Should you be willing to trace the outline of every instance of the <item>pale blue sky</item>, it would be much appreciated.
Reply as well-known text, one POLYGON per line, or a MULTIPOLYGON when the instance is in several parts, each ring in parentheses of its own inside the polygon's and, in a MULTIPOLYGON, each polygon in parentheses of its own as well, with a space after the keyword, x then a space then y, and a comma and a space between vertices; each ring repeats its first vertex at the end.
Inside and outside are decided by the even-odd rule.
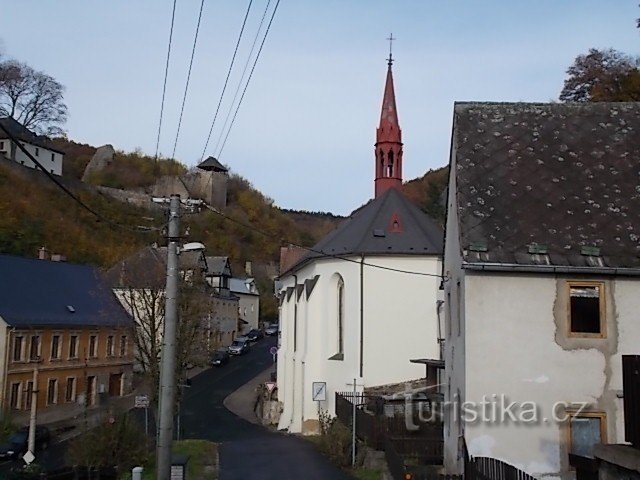
MULTIPOLYGON (((637 0, 531 0, 527 1, 417 0, 281 0, 280 6, 236 123, 220 160, 248 179, 281 207, 347 213, 370 198, 373 191, 373 147, 385 76, 388 32, 394 33, 395 85, 405 150, 405 181, 448 163, 453 101, 548 101, 557 99, 568 66, 590 47, 611 47, 636 55, 640 38, 634 19, 640 16, 637 0)), ((66 128, 71 139, 96 145, 110 143, 123 150, 138 148, 154 154, 172 0, 0 0, 3 26, 0 34, 4 56, 19 59, 54 76, 67 87, 66 98, 70 114, 66 128)), ((200 157, 248 0, 207 0, 176 158, 192 166, 200 157)), ((199 5, 199 0, 179 0, 160 152, 171 154, 199 5)), ((228 94, 230 100, 267 0, 255 0, 228 94)), ((223 103, 208 153, 212 153, 229 104, 223 103)))

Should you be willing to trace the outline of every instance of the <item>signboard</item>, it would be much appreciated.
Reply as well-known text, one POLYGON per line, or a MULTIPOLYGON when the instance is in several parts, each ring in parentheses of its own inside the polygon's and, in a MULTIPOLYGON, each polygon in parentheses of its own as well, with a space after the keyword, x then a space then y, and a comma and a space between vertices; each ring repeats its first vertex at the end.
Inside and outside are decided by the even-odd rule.
POLYGON ((312 387, 312 395, 313 401, 326 401, 326 382, 313 382, 312 387))
POLYGON ((278 348, 276 346, 272 346, 270 349, 270 353, 273 355, 276 355, 278 351, 278 348))
POLYGON ((276 387, 276 383, 274 382, 265 382, 265 385, 269 393, 271 393, 276 387))
POLYGON ((135 397, 135 401, 134 406, 136 408, 148 408, 150 405, 149 397, 146 395, 140 395, 135 397))
POLYGON ((24 458, 23 459, 27 465, 29 465, 35 460, 35 456, 34 455, 31 451, 27 451, 22 458, 24 458))

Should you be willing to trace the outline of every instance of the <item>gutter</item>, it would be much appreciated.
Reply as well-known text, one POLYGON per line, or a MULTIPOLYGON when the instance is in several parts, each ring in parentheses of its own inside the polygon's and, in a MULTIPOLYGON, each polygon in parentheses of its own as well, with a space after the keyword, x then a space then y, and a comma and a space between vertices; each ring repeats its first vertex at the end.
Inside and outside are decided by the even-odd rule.
POLYGON ((361 254, 360 267, 360 344, 359 367, 359 374, 360 378, 363 378, 363 367, 364 345, 364 262, 365 256, 361 254))
POLYGON ((640 276, 640 268, 623 268, 601 267, 562 266, 548 265, 527 265, 508 263, 469 263, 463 262, 462 268, 466 270, 481 271, 512 272, 543 273, 565 273, 611 275, 624 276, 640 276))

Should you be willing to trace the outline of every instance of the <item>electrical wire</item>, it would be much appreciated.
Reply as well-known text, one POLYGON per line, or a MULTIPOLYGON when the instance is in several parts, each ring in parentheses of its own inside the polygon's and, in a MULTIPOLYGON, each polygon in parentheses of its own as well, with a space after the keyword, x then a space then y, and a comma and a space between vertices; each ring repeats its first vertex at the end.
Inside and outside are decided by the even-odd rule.
POLYGON ((175 154, 179 137, 183 115, 187 97, 192 68, 194 60, 198 37, 202 16, 204 4, 204 0, 201 0, 197 23, 194 38, 190 61, 189 64, 184 93, 182 101, 178 124, 174 143, 171 158, 175 158, 175 154))
POLYGON ((11 141, 46 175, 46 177, 62 190, 79 205, 98 219, 112 226, 140 233, 147 232, 152 230, 156 231, 161 229, 157 227, 148 227, 138 226, 134 227, 113 221, 105 217, 94 209, 86 204, 41 164, 7 128, 0 121, 0 127, 11 141))
POLYGON ((228 124, 230 116, 241 88, 249 65, 263 25, 270 6, 271 0, 268 0, 259 25, 257 30, 244 66, 243 71, 237 86, 223 125, 214 149, 214 155, 217 152, 226 128, 228 124))
POLYGON ((200 162, 204 159, 213 130, 227 86, 235 61, 237 53, 251 8, 253 0, 250 0, 246 11, 240 32, 237 40, 232 58, 228 69, 223 87, 216 109, 210 128, 201 157, 200 162))
POLYGON ((446 279, 443 275, 426 273, 383 266, 369 263, 340 255, 328 253, 310 247, 306 247, 296 243, 288 241, 277 235, 267 232, 252 225, 245 223, 227 215, 215 208, 203 202, 204 207, 225 219, 269 238, 275 238, 280 241, 308 251, 317 255, 321 258, 332 258, 366 266, 399 273, 446 279))
POLYGON ((169 37, 167 56, 166 60, 165 71, 162 95, 159 119, 158 129, 155 153, 154 157, 157 162, 158 157, 159 147, 161 133, 162 123, 166 90, 169 65, 172 42, 172 38, 174 25, 175 17, 176 6, 177 0, 174 0, 173 5, 172 14, 169 37))

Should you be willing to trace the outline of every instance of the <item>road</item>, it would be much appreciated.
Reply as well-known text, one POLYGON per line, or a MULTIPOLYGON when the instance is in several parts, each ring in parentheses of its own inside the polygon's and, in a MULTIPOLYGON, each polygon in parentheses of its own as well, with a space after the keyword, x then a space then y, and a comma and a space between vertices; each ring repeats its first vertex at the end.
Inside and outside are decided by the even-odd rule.
MULTIPOLYGON (((220 443, 220 480, 272 480, 302 479, 309 480, 346 480, 350 478, 317 452, 310 442, 295 436, 274 432, 248 422, 231 413, 223 405, 224 398, 272 365, 272 356, 268 350, 277 343, 274 338, 268 337, 253 345, 250 353, 237 357, 233 357, 227 365, 206 370, 192 379, 191 387, 185 387, 181 415, 182 432, 183 438, 205 439, 220 443)), ((50 470, 64 466, 67 442, 63 442, 38 453, 38 462, 50 470)), ((5 478, 11 467, 21 465, 22 461, 0 463, 0 479, 5 478)))
POLYGON ((275 339, 267 337, 254 345, 251 352, 243 356, 232 358, 229 364, 220 368, 207 370, 192 380, 192 387, 186 390, 182 411, 183 437, 211 440, 222 444, 220 448, 220 480, 272 480, 302 479, 309 480, 341 480, 350 478, 317 452, 310 442, 298 437, 270 431, 241 419, 223 407, 223 399, 271 365, 273 359, 268 349, 275 344, 275 339))

